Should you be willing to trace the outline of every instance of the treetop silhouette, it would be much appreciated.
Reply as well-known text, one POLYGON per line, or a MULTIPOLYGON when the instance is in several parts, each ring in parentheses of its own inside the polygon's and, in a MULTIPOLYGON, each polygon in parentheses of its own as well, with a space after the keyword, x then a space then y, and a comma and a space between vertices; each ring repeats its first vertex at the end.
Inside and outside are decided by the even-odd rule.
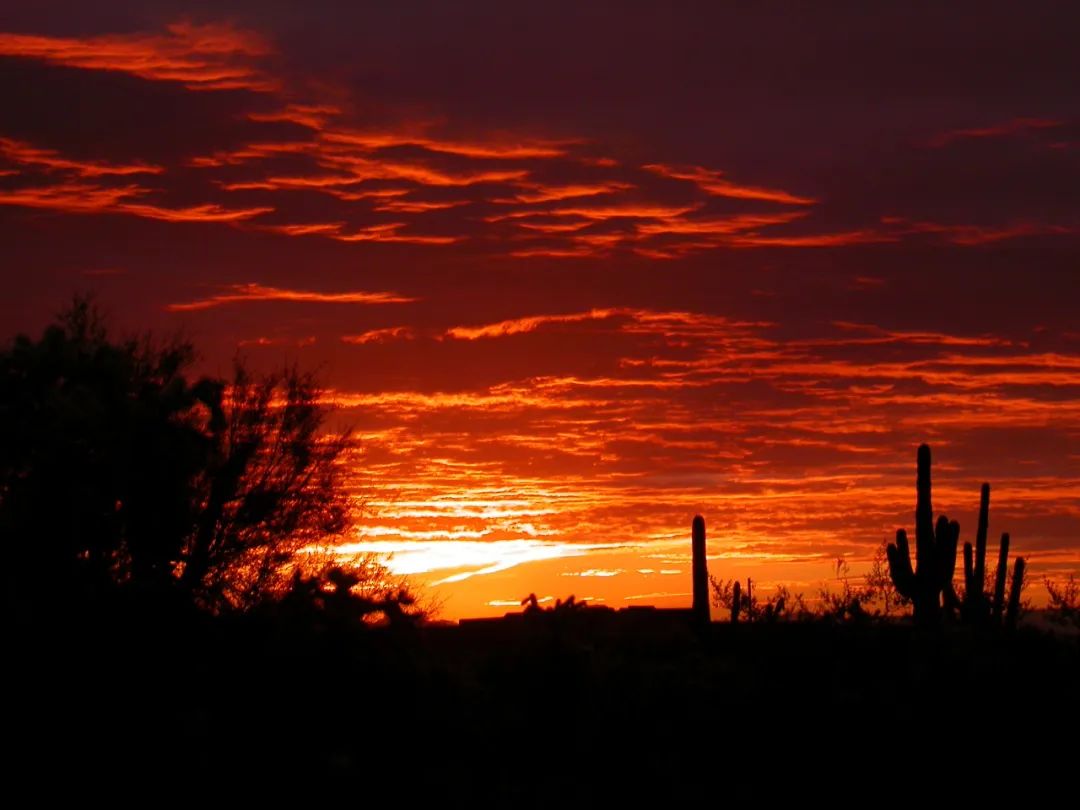
POLYGON ((177 594, 213 611, 247 607, 291 587, 297 551, 324 541, 345 529, 349 505, 339 469, 349 436, 324 434, 326 413, 315 378, 294 368, 263 376, 254 375, 238 361, 229 380, 192 375, 195 351, 187 341, 111 337, 99 311, 89 300, 78 299, 36 340, 22 334, 0 352, 0 528, 6 548, 5 585, 10 602, 33 600, 43 577, 82 592, 123 584, 149 592, 177 594))

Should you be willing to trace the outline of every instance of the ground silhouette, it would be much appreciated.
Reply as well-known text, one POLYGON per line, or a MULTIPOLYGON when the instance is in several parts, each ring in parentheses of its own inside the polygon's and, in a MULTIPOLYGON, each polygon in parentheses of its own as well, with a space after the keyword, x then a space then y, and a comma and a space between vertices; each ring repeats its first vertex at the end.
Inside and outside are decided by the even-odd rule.
MULTIPOLYGON (((7 783, 13 797, 69 786, 84 798, 226 800, 226 785, 252 799, 299 790, 306 803, 336 799, 354 804, 435 802, 451 806, 598 806, 651 803, 677 806, 699 800, 911 802, 964 797, 968 801, 1052 795, 1070 775, 1080 711, 1080 633, 985 621, 951 622, 947 555, 904 572, 895 588, 916 601, 917 621, 873 615, 846 591, 840 606, 815 616, 792 594, 758 602, 752 584, 724 592, 741 622, 709 621, 704 518, 692 526, 694 608, 609 610, 568 599, 545 611, 534 597, 511 619, 448 625, 422 621, 408 591, 367 588, 379 570, 330 564, 310 569, 284 564, 297 545, 340 524, 342 512, 328 462, 338 450, 317 440, 321 412, 311 379, 297 374, 225 381, 191 377, 188 344, 113 340, 91 306, 79 303, 37 341, 22 336, 0 354, 0 536, 4 545, 7 783)), ((929 451, 919 451, 918 526, 929 526, 929 451)), ((969 572, 976 582, 986 540, 980 527, 969 572)), ((932 535, 955 555, 958 530, 932 535)), ((1075 614, 1075 592, 1062 589, 1058 600, 1075 614)), ((969 584, 969 602, 989 611, 969 584)))

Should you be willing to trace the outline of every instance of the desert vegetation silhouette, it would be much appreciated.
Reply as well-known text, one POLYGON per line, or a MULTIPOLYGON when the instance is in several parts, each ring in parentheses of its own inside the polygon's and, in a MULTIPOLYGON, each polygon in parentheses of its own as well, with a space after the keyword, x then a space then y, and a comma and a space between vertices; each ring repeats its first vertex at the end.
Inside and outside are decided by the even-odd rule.
POLYGON ((1018 623, 1025 566, 1017 562, 1007 600, 1000 583, 1008 559, 1005 539, 994 579, 985 574, 990 489, 984 487, 976 536, 964 549, 964 583, 953 585, 960 528, 943 518, 932 526, 929 448, 918 450, 915 561, 903 533, 880 549, 869 574, 860 580, 839 560, 835 576, 841 587, 813 600, 783 587, 762 599, 755 583, 709 578, 704 518, 691 525, 693 606, 679 611, 636 606, 619 611, 572 597, 548 602, 531 593, 509 620, 425 623, 423 606, 370 557, 344 563, 325 553, 353 517, 341 476, 351 438, 327 432, 327 412, 316 380, 294 368, 263 376, 238 363, 227 379, 195 375, 195 350, 188 341, 115 337, 93 303, 79 298, 37 339, 21 335, 0 351, 0 516, 9 667, 8 770, 40 786, 60 774, 81 789, 104 777, 111 800, 147 777, 172 791, 197 790, 203 800, 224 780, 273 791, 293 777, 310 796, 404 796, 467 806, 551 806, 610 803, 679 805, 723 794, 761 800, 764 777, 780 773, 796 798, 854 787, 915 799, 947 794, 939 764, 976 774, 992 745, 1012 769, 1009 781, 961 779, 964 798, 998 798, 1013 787, 1030 795, 1029 773, 1045 773, 1074 753, 1069 745, 1024 746, 1024 734, 1059 734, 1080 716, 1076 581, 1050 583, 1059 635, 1018 623), (732 622, 711 620, 709 595, 732 622), (909 769, 897 752, 909 751, 919 760, 909 769), (910 604, 914 618, 891 615, 910 604))
POLYGON ((99 308, 88 298, 77 298, 37 340, 21 334, 0 355, 0 532, 5 544, 5 591, 11 611, 41 610, 41 580, 45 578, 56 596, 85 600, 118 589, 150 599, 182 601, 212 613, 254 609, 291 595, 284 605, 295 605, 304 595, 309 603, 343 609, 342 599, 327 596, 342 589, 363 597, 355 606, 364 615, 376 609, 395 619, 407 614, 415 603, 372 558, 359 559, 346 571, 337 566, 329 548, 349 524, 350 502, 341 478, 341 461, 350 444, 349 435, 326 432, 326 412, 315 377, 294 367, 258 376, 237 359, 230 379, 192 375, 196 351, 189 341, 148 337, 113 338, 99 308))

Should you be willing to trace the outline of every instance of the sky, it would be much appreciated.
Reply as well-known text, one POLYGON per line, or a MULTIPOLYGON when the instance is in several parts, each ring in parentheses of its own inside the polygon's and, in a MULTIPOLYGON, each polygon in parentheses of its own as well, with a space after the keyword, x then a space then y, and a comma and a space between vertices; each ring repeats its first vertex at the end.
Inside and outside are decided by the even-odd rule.
POLYGON ((813 593, 835 580, 838 558, 856 578, 898 526, 913 527, 915 447, 934 447, 935 509, 961 521, 961 540, 972 540, 980 482, 992 482, 990 537, 1010 531, 1014 551, 1028 557, 1033 584, 1080 570, 1080 100, 1079 8, 1073 3, 598 3, 58 2, 43 0, 0 8, 0 319, 5 337, 40 330, 75 292, 93 292, 121 329, 186 334, 199 346, 201 370, 225 374, 238 352, 259 369, 294 363, 319 372, 339 424, 359 439, 346 472, 358 509, 343 552, 374 551, 425 589, 448 619, 505 613, 532 592, 545 601, 572 595, 612 606, 689 604, 691 517, 706 516, 711 574, 813 593))

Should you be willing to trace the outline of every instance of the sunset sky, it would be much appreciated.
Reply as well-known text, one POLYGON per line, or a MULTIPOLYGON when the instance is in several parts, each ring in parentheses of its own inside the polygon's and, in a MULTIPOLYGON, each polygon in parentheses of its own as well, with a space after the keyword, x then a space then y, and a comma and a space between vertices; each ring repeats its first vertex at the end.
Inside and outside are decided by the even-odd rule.
POLYGON ((224 374, 238 350, 260 369, 293 362, 317 371, 359 443, 348 474, 361 511, 349 549, 376 550, 443 602, 444 618, 501 614, 529 594, 626 604, 689 605, 691 517, 706 515, 711 573, 816 592, 843 556, 857 575, 897 526, 913 527, 916 445, 934 446, 935 510, 961 520, 961 540, 972 540, 980 482, 992 482, 991 550, 1006 530, 1037 582, 1080 569, 1080 19, 1076 3, 783 3, 233 2, 39 2, 0 8, 0 317, 4 337, 40 330, 76 291, 94 291, 121 330, 184 331, 201 349, 200 370, 224 374))

